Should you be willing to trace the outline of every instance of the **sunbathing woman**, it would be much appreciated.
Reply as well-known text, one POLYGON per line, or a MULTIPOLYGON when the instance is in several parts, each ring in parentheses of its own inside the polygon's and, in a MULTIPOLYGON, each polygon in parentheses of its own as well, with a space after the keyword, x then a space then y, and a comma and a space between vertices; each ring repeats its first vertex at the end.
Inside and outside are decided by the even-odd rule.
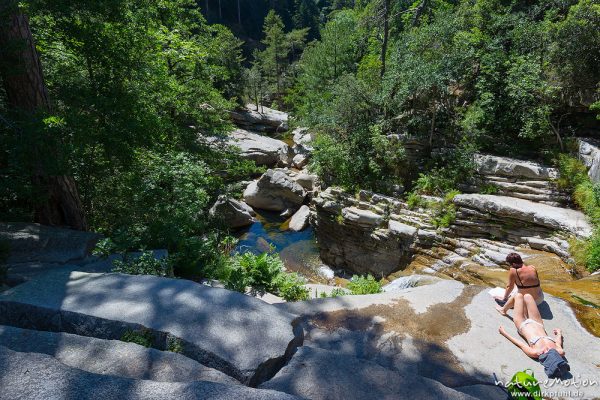
POLYGON ((505 316, 508 310, 513 308, 515 297, 512 293, 516 284, 518 292, 524 295, 529 294, 533 297, 537 305, 541 304, 544 300, 544 296, 540 286, 540 281, 535 267, 524 265, 521 256, 516 253, 511 253, 506 257, 506 261, 511 267, 509 271, 509 281, 503 298, 496 297, 497 300, 505 301, 505 305, 496 307, 498 312, 505 316))
POLYGON ((517 293, 514 297, 514 311, 513 320, 518 332, 527 342, 527 344, 507 333, 503 326, 499 326, 499 333, 501 334, 518 347, 528 356, 535 359, 539 359, 543 366, 547 375, 551 378, 558 377, 563 377, 570 369, 569 365, 563 357, 565 353, 562 347, 563 341, 562 333, 560 329, 553 329, 554 337, 549 337, 546 332, 542 319, 534 299, 530 294, 525 294, 517 293))

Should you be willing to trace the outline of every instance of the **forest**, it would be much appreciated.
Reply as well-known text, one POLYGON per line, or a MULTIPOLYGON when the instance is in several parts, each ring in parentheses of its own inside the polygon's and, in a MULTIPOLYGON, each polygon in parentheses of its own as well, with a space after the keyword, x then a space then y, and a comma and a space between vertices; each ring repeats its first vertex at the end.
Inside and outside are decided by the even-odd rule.
MULTIPOLYGON (((224 135, 233 128, 228 112, 248 103, 289 111, 292 125, 307 127, 318 133, 310 168, 327 183, 351 190, 367 189, 387 194, 400 192, 442 196, 454 190, 473 173, 472 156, 478 151, 549 163, 565 170, 562 184, 574 194, 574 202, 597 223, 600 219, 600 186, 592 184, 569 155, 575 137, 600 135, 600 3, 596 0, 288 0, 284 1, 214 0, 104 0, 83 2, 70 0, 6 0, 0 6, 0 220, 37 222, 99 232, 109 238, 106 251, 167 248, 178 275, 212 276, 229 257, 230 233, 207 215, 219 195, 240 196, 239 181, 264 173, 263 168, 239 157, 235 149, 209 147, 197 138, 224 135), (428 150, 418 160, 409 157, 403 143, 414 140, 428 150)), ((600 234, 580 246, 584 264, 593 269, 600 265, 600 234)))

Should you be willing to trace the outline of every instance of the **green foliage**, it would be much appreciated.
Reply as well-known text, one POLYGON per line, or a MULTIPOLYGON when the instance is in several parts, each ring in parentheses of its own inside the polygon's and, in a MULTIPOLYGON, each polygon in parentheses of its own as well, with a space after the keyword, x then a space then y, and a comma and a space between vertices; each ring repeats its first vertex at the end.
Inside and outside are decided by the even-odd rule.
POLYGON ((150 330, 143 329, 142 331, 127 330, 122 336, 120 340, 124 342, 128 342, 137 344, 148 348, 152 347, 154 340, 154 336, 150 330))
POLYGON ((347 289, 351 290, 351 294, 355 295, 374 294, 382 292, 382 287, 381 283, 376 280, 371 274, 364 276, 360 276, 354 275, 347 285, 347 289))
POLYGON ((218 278, 225 283, 226 288, 244 293, 249 289, 251 295, 262 294, 269 292, 281 296, 287 301, 307 300, 308 296, 308 290, 303 286, 305 282, 298 274, 285 272, 283 264, 278 254, 264 253, 258 255, 248 252, 241 254, 236 254, 229 259, 217 274, 218 278))
POLYGON ((170 337, 168 338, 167 347, 167 351, 168 351, 181 354, 183 353, 184 349, 183 341, 180 339, 176 337, 170 337))
POLYGON ((113 268, 112 272, 115 272, 134 275, 152 275, 164 277, 173 277, 172 267, 169 264, 168 259, 156 259, 151 251, 144 251, 140 256, 132 259, 125 258, 123 261, 119 260, 115 260, 113 263, 113 268))
POLYGON ((340 288, 334 288, 329 295, 325 292, 321 292, 319 295, 320 298, 334 298, 351 294, 351 293, 346 292, 344 289, 340 288))
POLYGON ((421 195, 416 192, 410 192, 407 197, 407 204, 409 208, 409 209, 413 210, 420 207, 424 206, 425 203, 421 195))
POLYGON ((479 193, 484 194, 493 195, 498 193, 499 192, 499 188, 497 185, 491 184, 484 184, 480 189, 479 193))
POLYGON ((301 276, 296 273, 281 273, 275 280, 274 284, 277 288, 278 295, 287 301, 301 301, 309 299, 309 290, 304 287, 305 281, 301 276))

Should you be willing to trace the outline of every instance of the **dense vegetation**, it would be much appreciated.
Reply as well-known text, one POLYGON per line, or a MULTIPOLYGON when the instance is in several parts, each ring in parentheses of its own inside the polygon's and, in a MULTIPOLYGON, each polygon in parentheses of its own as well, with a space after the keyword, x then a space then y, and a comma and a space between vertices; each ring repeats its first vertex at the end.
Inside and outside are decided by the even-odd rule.
MULTIPOLYGON (((483 151, 557 161, 568 137, 598 132, 600 43, 600 5, 594 0, 455 0, 451 1, 331 0, 166 0, 160 1, 106 0, 82 3, 70 0, 10 0, 0 5, 0 78, 0 220, 32 220, 95 230, 111 238, 100 245, 106 253, 153 248, 168 248, 177 275, 213 277, 226 270, 232 286, 253 286, 250 265, 269 264, 268 260, 231 259, 232 241, 206 212, 218 195, 236 192, 233 183, 247 178, 258 170, 254 164, 241 160, 234 150, 210 148, 198 138, 223 134, 232 127, 227 112, 245 101, 293 110, 297 123, 308 126, 318 133, 311 167, 328 183, 393 193, 405 187, 422 194, 448 194, 472 172, 472 152, 483 151), (25 72, 44 78, 29 94, 38 101, 32 104, 15 89, 25 72), (14 19, 31 33, 36 46, 29 48, 27 36, 15 41, 7 24, 14 19), (54 203, 54 210, 77 210, 73 216, 57 223, 48 205, 54 203), (416 159, 405 143, 413 143, 421 150, 416 159)), ((597 188, 575 181, 572 189, 586 211, 597 188)), ((255 284, 261 288, 279 279, 278 289, 300 297, 295 276, 283 281, 274 273, 271 280, 255 284)), ((145 258, 119 266, 168 274, 166 267, 145 258)), ((448 225, 453 213, 439 210, 439 226, 448 225)))

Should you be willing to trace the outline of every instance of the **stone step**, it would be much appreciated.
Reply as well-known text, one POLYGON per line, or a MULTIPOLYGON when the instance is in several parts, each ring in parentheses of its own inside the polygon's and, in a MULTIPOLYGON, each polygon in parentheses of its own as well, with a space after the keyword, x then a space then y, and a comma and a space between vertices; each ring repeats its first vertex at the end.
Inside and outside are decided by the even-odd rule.
POLYGON ((57 399, 66 400, 99 399, 155 400, 164 399, 220 399, 237 400, 242 399, 265 400, 290 400, 299 398, 284 393, 268 390, 259 390, 240 385, 235 385, 204 381, 185 382, 158 382, 147 380, 139 380, 91 373, 67 366, 50 356, 44 354, 15 352, 0 345, 0 399, 17 399, 38 400, 57 399))
POLYGON ((8 326, 0 326, 0 345, 17 352, 46 354, 53 357, 64 365, 97 374, 116 376, 124 378, 140 379, 164 382, 187 382, 200 380, 230 384, 241 384, 237 380, 217 370, 206 367, 195 361, 177 353, 149 348, 133 343, 127 343, 122 341, 99 339, 59 332, 40 331, 24 329, 8 326))
POLYGON ((260 383, 274 375, 291 356, 296 347, 303 342, 302 330, 294 326, 295 317, 257 299, 227 290, 207 287, 188 280, 118 274, 103 274, 62 271, 56 271, 39 277, 0 294, 0 324, 16 326, 23 328, 63 332, 106 339, 120 339, 126 331, 146 329, 154 336, 153 348, 166 349, 171 338, 180 339, 183 348, 182 354, 212 368, 216 369, 252 386, 260 383))

